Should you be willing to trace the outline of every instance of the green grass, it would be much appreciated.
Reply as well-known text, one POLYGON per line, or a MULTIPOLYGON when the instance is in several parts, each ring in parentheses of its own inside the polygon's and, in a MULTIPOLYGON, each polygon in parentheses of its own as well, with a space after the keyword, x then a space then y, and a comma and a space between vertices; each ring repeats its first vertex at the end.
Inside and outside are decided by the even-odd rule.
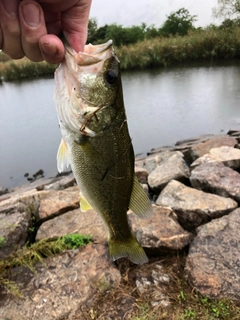
POLYGON ((54 240, 48 239, 44 239, 38 242, 34 243, 30 246, 27 245, 11 254, 4 259, 0 261, 0 286, 3 286, 7 292, 17 296, 22 296, 18 290, 16 283, 12 282, 8 277, 11 270, 15 267, 20 266, 24 266, 34 272, 34 266, 39 262, 43 263, 45 258, 57 254, 59 254, 69 249, 76 249, 91 242, 91 236, 85 236, 78 234, 70 234, 63 237, 54 240))
MULTIPOLYGON (((187 36, 181 37, 180 36, 167 38, 159 37, 149 40, 142 41, 132 45, 125 46, 114 48, 121 62, 121 66, 122 70, 150 68, 155 67, 164 67, 176 64, 188 63, 191 61, 209 61, 211 62, 224 59, 236 59, 240 57, 240 27, 233 27, 235 28, 225 30, 217 29, 196 30, 190 32, 187 36)), ((25 58, 17 61, 13 60, 7 61, 2 52, 0 55, 0 77, 6 81, 12 81, 27 78, 33 78, 52 75, 58 65, 52 65, 45 62, 34 63, 25 58)))
POLYGON ((0 236, 0 249, 4 244, 6 240, 5 239, 5 238, 0 236))

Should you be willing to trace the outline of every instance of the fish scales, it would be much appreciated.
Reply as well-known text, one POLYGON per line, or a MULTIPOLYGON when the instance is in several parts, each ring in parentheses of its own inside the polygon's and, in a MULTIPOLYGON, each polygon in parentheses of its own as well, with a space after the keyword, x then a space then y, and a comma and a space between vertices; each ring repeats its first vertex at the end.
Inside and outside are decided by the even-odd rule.
POLYGON ((131 139, 129 135, 124 105, 119 62, 113 50, 111 40, 105 44, 96 46, 86 45, 84 53, 77 53, 66 44, 66 59, 55 72, 56 86, 55 91, 55 99, 63 140, 59 148, 57 160, 59 171, 61 171, 70 164, 75 177, 80 189, 80 206, 83 212, 91 208, 101 215, 109 230, 109 251, 113 260, 123 257, 128 257, 132 262, 140 264, 148 261, 146 254, 133 234, 128 224, 127 211, 129 207, 142 218, 151 214, 152 208, 149 200, 135 176, 134 171, 134 153, 131 139))

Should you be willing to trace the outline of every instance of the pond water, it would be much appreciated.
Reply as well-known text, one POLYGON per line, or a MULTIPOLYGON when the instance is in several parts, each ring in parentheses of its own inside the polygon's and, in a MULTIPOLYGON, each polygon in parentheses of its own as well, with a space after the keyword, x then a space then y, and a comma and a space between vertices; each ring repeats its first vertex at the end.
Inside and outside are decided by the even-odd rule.
MULTIPOLYGON (((230 129, 240 129, 240 64, 235 62, 234 64, 217 66, 191 66, 152 70, 123 72, 122 76, 125 104, 128 120, 129 129, 136 154, 148 152, 152 148, 174 144, 176 141, 189 138, 203 134, 217 134, 226 132, 230 129)), ((53 79, 37 79, 18 83, 3 83, 0 87, 0 186, 11 188, 26 182, 25 173, 33 174, 40 169, 44 170, 45 177, 57 175, 56 160, 56 154, 61 138, 53 99, 54 83, 53 79)))

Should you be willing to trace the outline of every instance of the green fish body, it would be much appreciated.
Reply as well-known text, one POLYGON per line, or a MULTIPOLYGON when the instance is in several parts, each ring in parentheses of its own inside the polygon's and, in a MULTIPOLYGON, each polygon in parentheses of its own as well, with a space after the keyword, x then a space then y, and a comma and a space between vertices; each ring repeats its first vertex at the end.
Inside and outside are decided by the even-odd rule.
POLYGON ((134 175, 134 153, 132 143, 129 134, 124 106, 119 62, 113 50, 112 42, 108 40, 106 44, 94 46, 86 44, 84 53, 77 53, 67 45, 65 60, 55 72, 55 100, 63 139, 60 145, 57 158, 60 173, 70 164, 75 177, 80 189, 80 205, 82 212, 92 208, 101 215, 109 230, 109 249, 110 255, 113 260, 123 257, 128 257, 133 263, 140 264, 147 262, 148 258, 129 227, 127 215, 128 208, 143 218, 149 216, 153 210, 148 198, 134 175))

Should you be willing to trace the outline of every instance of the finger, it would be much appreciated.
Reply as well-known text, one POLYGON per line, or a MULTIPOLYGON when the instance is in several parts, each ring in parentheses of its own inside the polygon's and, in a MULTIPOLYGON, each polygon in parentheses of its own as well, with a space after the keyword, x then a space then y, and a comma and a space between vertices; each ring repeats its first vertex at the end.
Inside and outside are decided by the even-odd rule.
POLYGON ((76 52, 83 51, 85 43, 87 39, 87 32, 88 22, 91 4, 91 0, 79 0, 75 6, 67 10, 62 13, 62 29, 65 36, 67 40, 76 52))
POLYGON ((47 33, 43 11, 40 5, 36 1, 28 0, 23 0, 19 6, 19 15, 21 30, 22 47, 25 54, 30 60, 37 62, 43 60, 42 54, 39 45, 39 41, 41 37, 47 33))
POLYGON ((20 0, 0 0, 0 12, 1 20, 0 18, 1 32, 1 36, 0 41, 1 49, 13 59, 18 59, 23 57, 24 53, 22 49, 21 40, 21 31, 19 22, 18 11, 18 7, 20 0))
POLYGON ((59 35, 61 32, 61 13, 59 12, 52 12, 44 11, 45 21, 48 33, 48 34, 52 34, 59 35))
POLYGON ((45 35, 40 38, 40 40, 39 44, 42 55, 42 57, 49 63, 60 63, 64 58, 65 50, 62 42, 57 36, 53 35, 45 35))

